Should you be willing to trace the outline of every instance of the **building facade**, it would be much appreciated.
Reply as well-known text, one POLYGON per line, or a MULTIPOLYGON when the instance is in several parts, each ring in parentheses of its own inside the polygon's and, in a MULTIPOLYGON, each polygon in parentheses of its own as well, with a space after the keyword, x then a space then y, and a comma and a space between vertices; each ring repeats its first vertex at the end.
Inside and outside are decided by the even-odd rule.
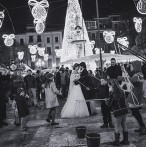
POLYGON ((24 59, 27 64, 33 68, 36 68, 36 64, 39 59, 40 62, 40 59, 46 64, 42 65, 41 64, 42 68, 54 67, 59 65, 58 64, 60 63, 60 58, 56 56, 55 49, 61 49, 62 45, 62 31, 47 31, 41 34, 37 34, 34 30, 33 27, 27 27, 27 29, 26 33, 22 34, 19 34, 15 35, 15 42, 14 49, 16 54, 19 51, 24 51, 25 56, 24 59), (45 53, 49 54, 49 58, 48 61, 44 61, 42 57, 37 54, 36 55, 36 61, 34 62, 31 61, 31 56, 28 46, 30 45, 37 45, 39 47, 44 47, 45 49, 45 53))
MULTIPOLYGON (((124 16, 120 15, 109 15, 108 17, 104 17, 99 19, 99 25, 100 29, 99 27, 100 33, 100 41, 102 50, 104 50, 104 52, 109 52, 109 51, 114 49, 115 48, 115 44, 114 43, 110 44, 107 44, 104 39, 103 36, 103 32, 106 31, 115 31, 115 38, 116 38, 122 34, 125 34, 123 33, 128 32, 129 28, 129 22, 124 16)), ((89 37, 90 40, 94 40, 96 43, 96 47, 99 47, 98 31, 97 18, 93 18, 95 19, 85 21, 85 22, 87 29, 89 37)))

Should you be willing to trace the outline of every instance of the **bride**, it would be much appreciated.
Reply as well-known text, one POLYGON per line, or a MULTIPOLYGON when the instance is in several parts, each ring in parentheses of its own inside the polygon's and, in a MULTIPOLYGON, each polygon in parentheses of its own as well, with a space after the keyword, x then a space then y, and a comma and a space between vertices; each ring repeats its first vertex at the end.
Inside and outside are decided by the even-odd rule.
POLYGON ((80 118, 89 116, 88 108, 87 107, 84 96, 83 95, 81 88, 79 84, 78 85, 74 85, 74 80, 79 79, 80 77, 79 73, 78 72, 79 68, 79 64, 76 63, 73 67, 73 69, 72 73, 70 77, 70 84, 68 97, 66 102, 61 112, 61 118, 80 118))

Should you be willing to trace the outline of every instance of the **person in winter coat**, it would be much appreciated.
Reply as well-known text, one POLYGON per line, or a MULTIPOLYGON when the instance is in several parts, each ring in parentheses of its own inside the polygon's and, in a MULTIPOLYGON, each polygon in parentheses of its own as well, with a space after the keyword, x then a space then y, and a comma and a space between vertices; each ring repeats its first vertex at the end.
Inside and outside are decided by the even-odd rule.
MULTIPOLYGON (((129 71, 130 76, 129 79, 132 85, 131 88, 131 92, 129 92, 127 99, 129 105, 130 111, 131 109, 132 114, 136 119, 137 120, 139 125, 139 129, 134 130, 134 132, 139 132, 140 135, 146 135, 146 129, 145 125, 143 121, 142 115, 141 115, 140 111, 142 108, 143 102, 142 104, 143 94, 143 77, 141 69, 141 62, 139 61, 135 61, 130 64, 130 73, 129 71)), ((125 78, 119 76, 118 79, 120 81, 125 81, 125 78)))
MULTIPOLYGON (((103 116, 103 120, 104 124, 101 126, 99 127, 104 128, 106 128, 111 127, 109 128, 114 128, 112 121, 111 112, 111 108, 109 108, 106 104, 104 100, 102 100, 100 101, 101 105, 101 111, 103 116)), ((99 87, 99 97, 100 99, 104 99, 109 97, 109 88, 107 82, 103 79, 102 78, 101 83, 99 87)))
POLYGON ((17 90, 17 94, 14 100, 13 99, 12 107, 14 110, 17 109, 19 118, 20 118, 21 122, 21 130, 22 132, 27 130, 27 128, 28 128, 26 124, 27 122, 27 117, 29 114, 28 106, 27 104, 27 100, 29 97, 26 93, 23 88, 18 88, 17 90))
POLYGON ((51 125, 57 125, 60 123, 55 122, 56 108, 58 105, 59 107, 59 101, 58 103, 57 95, 61 95, 61 94, 56 87, 54 80, 53 82, 54 76, 54 75, 50 73, 49 73, 45 75, 46 81, 44 86, 45 90, 45 96, 46 108, 48 108, 49 109, 48 116, 46 120, 48 122, 50 122, 50 119, 52 119, 51 125))
POLYGON ((115 141, 110 143, 112 144, 110 145, 119 146, 120 144, 127 145, 129 144, 128 137, 128 133, 126 123, 126 114, 128 114, 128 109, 126 103, 126 98, 124 92, 120 87, 118 81, 115 79, 111 79, 108 84, 109 86, 109 90, 110 92, 109 97, 110 98, 106 99, 106 104, 112 108, 113 110, 114 115, 115 119, 115 141), (123 139, 120 143, 120 127, 122 127, 123 131, 123 139))

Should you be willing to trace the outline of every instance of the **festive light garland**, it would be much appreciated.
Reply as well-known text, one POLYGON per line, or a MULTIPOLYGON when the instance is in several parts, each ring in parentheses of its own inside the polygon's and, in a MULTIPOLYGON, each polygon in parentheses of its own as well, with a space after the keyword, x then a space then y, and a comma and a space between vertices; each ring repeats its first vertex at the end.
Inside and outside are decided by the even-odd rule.
POLYGON ((135 28, 138 33, 142 31, 142 19, 140 18, 134 17, 133 20, 135 24, 135 28))
POLYGON ((37 51, 38 46, 36 45, 29 45, 28 48, 30 49, 30 53, 34 55, 35 53, 36 55, 37 51))
POLYGON ((115 32, 116 31, 104 31, 103 34, 103 36, 106 42, 109 44, 114 42, 115 32))
POLYGON ((5 34, 2 36, 4 39, 4 44, 7 46, 12 46, 14 42, 15 35, 14 34, 10 34, 10 35, 5 34))
POLYGON ((136 7, 138 12, 141 14, 146 14, 146 0, 139 0, 139 2, 138 2, 136 7))
POLYGON ((38 50, 38 54, 41 56, 44 56, 45 50, 45 48, 42 48, 38 47, 37 50, 38 50))
POLYGON ((24 52, 22 51, 17 53, 18 55, 18 59, 21 60, 22 60, 24 56, 24 52))
POLYGON ((33 7, 31 11, 32 15, 33 15, 34 19, 41 20, 46 20, 47 15, 47 11, 46 10, 49 6, 49 4, 47 0, 43 0, 39 2, 35 0, 29 0, 28 2, 28 6, 29 5, 33 7))
MULTIPOLYGON (((96 54, 100 54, 100 49, 98 48, 96 48, 94 49, 96 54)), ((104 52, 101 47, 101 53, 105 53, 104 52)))
POLYGON ((36 58, 36 55, 31 55, 32 62, 35 62, 36 58))
POLYGON ((115 54, 115 50, 111 50, 110 52, 111 54, 115 54))
POLYGON ((43 33, 45 29, 45 25, 43 21, 44 20, 40 20, 34 19, 35 29, 38 34, 39 34, 43 33))
MULTIPOLYGON (((123 37, 121 38, 117 38, 117 42, 118 42, 124 46, 128 48, 129 44, 129 40, 128 42, 127 37, 123 37)), ((125 49, 121 47, 124 51, 125 49)))
POLYGON ((44 54, 44 60, 47 61, 48 61, 49 54, 48 56, 48 54, 44 54))
POLYGON ((5 16, 3 11, 0 11, 0 29, 2 27, 3 21, 5 16))

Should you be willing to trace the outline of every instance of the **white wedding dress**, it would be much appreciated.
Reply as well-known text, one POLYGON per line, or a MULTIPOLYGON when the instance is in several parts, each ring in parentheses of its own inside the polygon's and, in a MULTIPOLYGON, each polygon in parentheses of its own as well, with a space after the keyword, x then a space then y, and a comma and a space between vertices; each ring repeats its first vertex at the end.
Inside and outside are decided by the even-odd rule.
POLYGON ((80 85, 74 85, 74 80, 79 78, 79 74, 75 74, 75 72, 73 71, 70 78, 70 85, 68 97, 66 102, 61 112, 61 118, 80 118, 89 116, 89 113, 86 102, 81 89, 80 85))

